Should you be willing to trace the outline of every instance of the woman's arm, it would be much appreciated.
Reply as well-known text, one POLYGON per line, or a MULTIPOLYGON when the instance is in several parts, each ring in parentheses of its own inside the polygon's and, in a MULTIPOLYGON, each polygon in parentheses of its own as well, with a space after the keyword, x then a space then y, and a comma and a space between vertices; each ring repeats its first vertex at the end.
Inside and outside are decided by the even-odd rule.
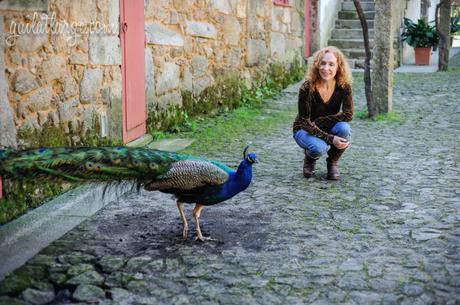
POLYGON ((310 90, 309 86, 302 86, 299 92, 298 103, 298 116, 297 116, 294 128, 298 127, 303 129, 312 135, 324 140, 331 145, 333 142, 334 135, 328 133, 319 128, 316 124, 312 122, 310 118, 311 114, 312 94, 310 94, 310 90))

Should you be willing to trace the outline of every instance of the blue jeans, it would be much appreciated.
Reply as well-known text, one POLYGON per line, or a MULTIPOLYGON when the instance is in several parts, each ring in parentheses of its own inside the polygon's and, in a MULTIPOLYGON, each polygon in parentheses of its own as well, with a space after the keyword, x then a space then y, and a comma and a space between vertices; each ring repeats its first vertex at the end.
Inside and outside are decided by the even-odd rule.
MULTIPOLYGON (((328 144, 323 140, 317 137, 311 135, 302 128, 294 133, 294 138, 296 142, 301 148, 305 149, 307 154, 312 158, 316 159, 323 155, 327 152, 328 144)), ((338 122, 330 129, 329 133, 346 139, 351 141, 351 132, 350 125, 345 122, 338 122)))

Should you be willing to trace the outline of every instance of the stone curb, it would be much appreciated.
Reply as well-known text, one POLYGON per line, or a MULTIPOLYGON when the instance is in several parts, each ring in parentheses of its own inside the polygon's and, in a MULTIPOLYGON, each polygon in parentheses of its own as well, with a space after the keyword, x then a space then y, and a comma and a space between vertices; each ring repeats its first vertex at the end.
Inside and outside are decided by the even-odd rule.
POLYGON ((4 278, 6 274, 19 267, 45 247, 54 241, 104 207, 129 192, 135 190, 135 183, 125 183, 106 186, 101 183, 92 183, 77 188, 63 194, 18 218, 0 227, 0 256, 2 260, 0 267, 0 281, 4 278))

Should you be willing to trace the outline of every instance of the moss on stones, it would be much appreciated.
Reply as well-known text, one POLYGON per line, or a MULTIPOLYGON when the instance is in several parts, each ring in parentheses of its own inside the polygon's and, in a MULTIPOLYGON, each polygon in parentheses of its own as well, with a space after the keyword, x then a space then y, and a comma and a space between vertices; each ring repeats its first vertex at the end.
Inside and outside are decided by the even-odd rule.
MULTIPOLYGON (((79 185, 79 183, 63 181, 58 179, 50 180, 40 180, 40 183, 28 180, 15 180, 9 179, 3 181, 4 191, 4 198, 0 200, 0 224, 5 223, 25 213, 28 209, 37 207, 46 200, 50 199, 79 185)), ((100 138, 97 131, 100 130, 100 125, 95 114, 93 116, 92 128, 84 128, 82 124, 76 126, 74 130, 67 132, 63 124, 56 126, 48 123, 44 125, 42 129, 33 131, 27 127, 22 129, 17 133, 21 148, 32 147, 82 146, 93 146, 120 145, 122 141, 105 138, 100 138)))
POLYGON ((288 85, 300 80, 304 77, 305 71, 305 67, 301 62, 297 62, 287 65, 276 63, 271 64, 266 72, 259 71, 253 78, 253 83, 251 87, 246 86, 244 82, 237 73, 230 73, 225 76, 218 77, 213 85, 206 88, 198 96, 189 91, 182 91, 182 106, 175 105, 163 110, 158 106, 149 112, 147 123, 149 133, 154 134, 160 131, 178 132, 187 127, 190 118, 205 116, 214 116, 220 113, 235 109, 243 105, 252 106, 261 104, 264 98, 272 97, 288 85))

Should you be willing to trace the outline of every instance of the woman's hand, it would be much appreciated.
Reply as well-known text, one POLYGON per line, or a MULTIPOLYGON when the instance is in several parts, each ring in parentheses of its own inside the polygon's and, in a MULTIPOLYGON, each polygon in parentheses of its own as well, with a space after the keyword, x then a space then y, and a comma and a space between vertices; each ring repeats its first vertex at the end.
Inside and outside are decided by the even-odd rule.
POLYGON ((349 141, 344 138, 338 137, 339 136, 334 136, 333 141, 333 145, 338 149, 344 149, 348 147, 350 143, 349 141))

